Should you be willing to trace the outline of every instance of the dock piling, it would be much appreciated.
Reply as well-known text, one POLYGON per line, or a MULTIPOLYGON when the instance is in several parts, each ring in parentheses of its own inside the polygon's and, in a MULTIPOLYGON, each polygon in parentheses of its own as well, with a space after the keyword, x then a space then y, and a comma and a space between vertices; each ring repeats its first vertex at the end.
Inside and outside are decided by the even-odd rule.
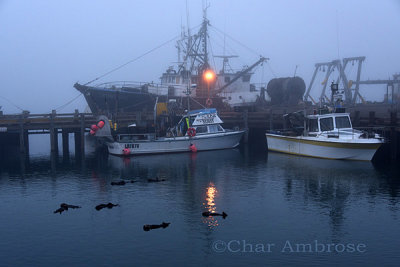
POLYGON ((80 153, 83 157, 84 156, 85 150, 84 151, 85 144, 85 140, 84 136, 85 132, 85 116, 84 114, 80 114, 80 153))
POLYGON ((19 122, 19 139, 20 153, 23 155, 29 155, 29 145, 28 130, 25 129, 25 122, 26 118, 29 113, 30 112, 22 111, 24 112, 20 115, 19 122))
POLYGON ((65 157, 69 155, 69 134, 67 130, 66 129, 62 129, 62 143, 63 153, 63 157, 65 157))
POLYGON ((19 140, 20 152, 21 154, 25 154, 26 153, 25 148, 25 144, 24 131, 24 127, 23 122, 20 123, 19 140))
POLYGON ((390 132, 391 145, 390 150, 390 157, 392 161, 395 161, 397 159, 398 147, 398 134, 396 130, 397 120, 397 111, 391 111, 390 114, 390 125, 391 123, 390 132))
POLYGON ((273 130, 273 116, 272 109, 269 109, 269 130, 273 130))
POLYGON ((244 139, 244 143, 248 143, 249 132, 248 121, 248 111, 246 108, 243 112, 244 128, 245 128, 244 139))
POLYGON ((360 111, 356 110, 354 113, 354 118, 353 123, 354 125, 352 126, 358 127, 360 123, 360 111))
POLYGON ((371 126, 375 125, 375 111, 370 111, 369 114, 369 126, 371 126))
POLYGON ((56 110, 52 110, 51 114, 50 115, 50 138, 51 152, 54 153, 58 153, 58 133, 54 126, 54 120, 56 116, 56 110))

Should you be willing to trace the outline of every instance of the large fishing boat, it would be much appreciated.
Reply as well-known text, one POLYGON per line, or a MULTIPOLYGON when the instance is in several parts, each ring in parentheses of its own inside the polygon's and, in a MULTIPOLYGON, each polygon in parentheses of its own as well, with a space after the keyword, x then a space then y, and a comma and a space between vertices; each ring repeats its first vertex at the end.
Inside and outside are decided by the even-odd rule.
POLYGON ((245 66, 241 71, 233 71, 229 64, 229 59, 236 56, 227 55, 215 56, 223 59, 223 67, 218 74, 214 72, 209 63, 208 41, 209 37, 208 33, 209 21, 204 10, 203 21, 197 34, 191 35, 190 30, 182 32, 181 39, 177 41, 178 57, 178 65, 169 67, 161 76, 160 83, 118 82, 110 82, 91 86, 91 82, 84 84, 75 83, 74 87, 83 94, 92 112, 107 114, 119 112, 131 112, 146 109, 152 109, 155 103, 156 97, 159 97, 158 102, 172 100, 179 103, 186 103, 187 92, 190 88, 193 107, 215 107, 219 108, 225 105, 234 106, 252 105, 260 96, 260 92, 254 84, 250 84, 251 75, 254 68, 264 62, 266 58, 262 57, 250 66, 245 66))
POLYGON ((156 137, 154 133, 140 134, 121 134, 114 136, 115 140, 106 142, 110 154, 117 155, 126 156, 138 154, 149 154, 198 151, 224 149, 233 148, 239 145, 241 139, 244 133, 244 130, 231 130, 225 129, 220 125, 224 122, 218 117, 216 109, 202 109, 188 112, 179 122, 176 126, 170 129, 165 137, 156 137))
MULTIPOLYGON (((370 161, 373 157, 375 153, 384 141, 382 137, 377 134, 353 129, 349 114, 344 112, 343 108, 337 107, 330 113, 325 109, 321 109, 319 114, 305 115, 303 113, 289 114, 285 116, 290 125, 290 116, 297 117, 293 120, 302 121, 302 126, 280 131, 268 131, 266 135, 268 150, 291 154, 330 159, 357 160, 370 161)), ((332 84, 332 92, 337 92, 337 84, 332 84)), ((339 98, 332 102, 341 102, 339 98)))

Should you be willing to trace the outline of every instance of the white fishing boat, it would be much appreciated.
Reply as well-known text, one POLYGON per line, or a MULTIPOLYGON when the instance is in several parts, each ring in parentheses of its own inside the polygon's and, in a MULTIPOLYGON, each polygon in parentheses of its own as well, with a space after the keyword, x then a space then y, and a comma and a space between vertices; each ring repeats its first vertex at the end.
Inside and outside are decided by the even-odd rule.
POLYGON ((379 147, 385 141, 377 134, 360 131, 352 128, 350 117, 348 113, 330 113, 326 114, 310 115, 305 117, 305 126, 300 134, 293 131, 270 131, 266 133, 268 149, 274 151, 298 155, 307 156, 330 159, 359 160, 370 161, 379 147))
POLYGON ((216 109, 202 109, 188 112, 179 122, 177 125, 168 131, 166 137, 156 137, 154 133, 144 134, 121 134, 116 136, 114 142, 107 142, 108 150, 110 154, 119 155, 152 154, 161 153, 184 152, 223 149, 233 148, 239 145, 241 139, 244 133, 244 130, 231 130, 225 129, 221 126, 222 120, 218 117, 216 109))

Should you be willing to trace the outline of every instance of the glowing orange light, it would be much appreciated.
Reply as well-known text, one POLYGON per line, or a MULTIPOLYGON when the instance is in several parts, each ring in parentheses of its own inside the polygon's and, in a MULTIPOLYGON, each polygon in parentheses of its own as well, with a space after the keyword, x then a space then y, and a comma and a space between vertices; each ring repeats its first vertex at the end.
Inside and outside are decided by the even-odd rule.
POLYGON ((211 185, 210 183, 210 187, 207 188, 207 198, 206 198, 209 211, 211 212, 215 212, 216 209, 214 200, 215 198, 216 192, 217 194, 217 190, 212 183, 211 185))
MULTIPOLYGON (((206 189, 206 197, 205 199, 207 203, 203 203, 203 204, 208 211, 212 213, 216 212, 216 207, 215 198, 216 198, 218 194, 218 190, 217 189, 213 183, 210 183, 208 187, 206 189)), ((210 227, 216 227, 219 225, 218 220, 218 218, 213 216, 211 216, 204 219, 204 223, 205 223, 210 227)))
POLYGON ((208 82, 212 81, 215 77, 215 73, 211 70, 206 70, 208 71, 205 71, 204 75, 204 79, 208 82))

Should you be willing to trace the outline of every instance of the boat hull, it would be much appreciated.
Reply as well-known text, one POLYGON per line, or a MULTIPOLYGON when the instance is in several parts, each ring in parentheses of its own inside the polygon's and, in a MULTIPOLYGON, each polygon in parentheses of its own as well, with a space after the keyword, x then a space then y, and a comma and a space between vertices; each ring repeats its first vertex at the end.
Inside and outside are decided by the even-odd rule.
POLYGON ((190 144, 195 144, 197 151, 224 149, 234 148, 239 145, 241 139, 245 131, 231 131, 233 132, 228 132, 204 135, 197 135, 194 137, 187 137, 189 136, 170 138, 161 138, 156 140, 128 142, 113 142, 107 143, 109 153, 115 155, 124 155, 124 149, 129 149, 129 155, 142 154, 172 153, 179 152, 190 152, 190 144))
POLYGON ((355 160, 370 161, 379 147, 381 146, 382 141, 378 139, 360 139, 354 140, 350 139, 346 140, 329 140, 333 138, 326 138, 306 137, 302 136, 294 137, 271 134, 266 134, 268 148, 269 150, 279 152, 298 155, 330 159, 355 160))
POLYGON ((142 90, 133 88, 129 89, 121 89, 117 90, 105 88, 98 87, 84 86, 86 85, 75 84, 74 87, 83 94, 90 108, 93 113, 122 112, 131 112, 148 109, 148 110, 152 110, 156 101, 156 95, 146 92, 142 90))

